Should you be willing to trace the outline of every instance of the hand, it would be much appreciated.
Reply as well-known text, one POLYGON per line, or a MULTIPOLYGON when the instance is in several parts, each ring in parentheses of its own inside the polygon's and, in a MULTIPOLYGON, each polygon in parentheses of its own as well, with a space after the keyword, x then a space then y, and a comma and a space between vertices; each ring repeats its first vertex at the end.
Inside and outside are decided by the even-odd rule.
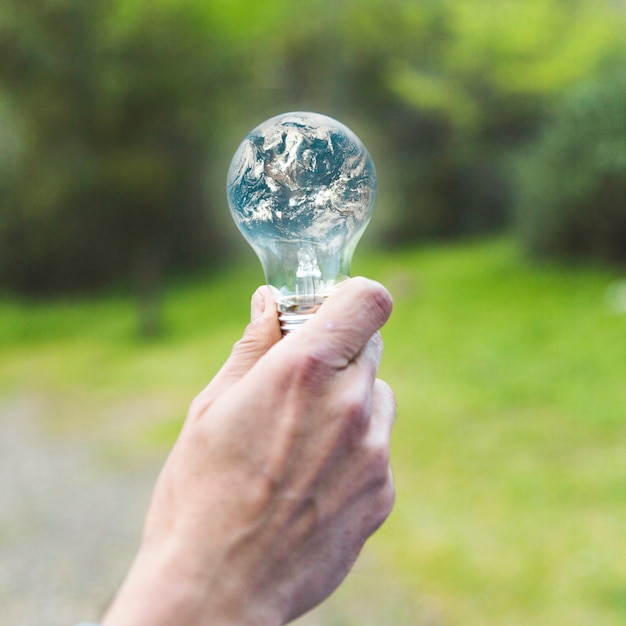
POLYGON ((388 516, 394 503, 394 491, 389 465, 389 437, 395 413, 395 401, 389 386, 375 378, 383 350, 379 331, 393 308, 389 294, 378 284, 355 277, 341 285, 313 317, 296 332, 282 339, 274 304, 266 288, 259 289, 253 298, 253 319, 220 372, 192 403, 186 422, 157 483, 146 522, 142 545, 126 580, 104 620, 103 626, 200 626, 231 625, 277 626, 291 621, 326 598, 346 576, 366 540, 388 516))

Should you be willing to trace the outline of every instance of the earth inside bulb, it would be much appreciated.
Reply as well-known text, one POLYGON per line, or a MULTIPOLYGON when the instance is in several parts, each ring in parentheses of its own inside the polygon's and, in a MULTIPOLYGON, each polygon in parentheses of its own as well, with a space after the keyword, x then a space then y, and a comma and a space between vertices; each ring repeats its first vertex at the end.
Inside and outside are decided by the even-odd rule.
POLYGON ((375 201, 377 184, 375 167, 365 146, 351 130, 336 120, 318 113, 294 112, 277 116, 262 123, 248 134, 238 148, 229 167, 227 182, 227 194, 232 216, 240 231, 255 251, 264 269, 266 280, 276 300, 284 333, 290 332, 314 313, 336 284, 348 277, 353 252, 370 219, 375 201))

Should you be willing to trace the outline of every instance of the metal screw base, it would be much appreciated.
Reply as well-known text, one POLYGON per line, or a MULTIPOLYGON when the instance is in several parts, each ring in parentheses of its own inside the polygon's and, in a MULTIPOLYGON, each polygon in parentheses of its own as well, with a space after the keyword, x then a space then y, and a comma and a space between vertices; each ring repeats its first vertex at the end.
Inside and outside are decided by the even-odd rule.
POLYGON ((314 317, 314 313, 310 314, 298 313, 284 313, 279 315, 279 319, 283 336, 284 336, 296 330, 305 322, 314 317))
POLYGON ((321 305, 323 300, 316 302, 312 302, 307 298, 298 299, 294 298, 278 303, 279 319, 283 336, 284 336, 298 329, 304 323, 312 318, 321 305))

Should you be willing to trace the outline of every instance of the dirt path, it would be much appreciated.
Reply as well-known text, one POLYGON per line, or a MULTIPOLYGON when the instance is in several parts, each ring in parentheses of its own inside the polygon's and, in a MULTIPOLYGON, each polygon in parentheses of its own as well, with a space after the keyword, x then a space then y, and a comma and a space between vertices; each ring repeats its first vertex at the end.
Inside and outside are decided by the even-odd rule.
POLYGON ((96 443, 88 433, 69 438, 46 435, 38 430, 38 403, 27 398, 16 398, 0 401, 0 563, 0 623, 12 626, 70 626, 82 619, 95 619, 122 577, 135 548, 150 487, 158 469, 156 463, 120 474, 103 467, 96 443))
MULTIPOLYGON (((82 433, 64 437, 43 433, 39 428, 42 406, 35 400, 17 396, 0 399, 0 624, 8 626, 70 626, 82 620, 97 619, 124 575, 136 547, 150 492, 163 459, 155 457, 116 469, 103 460, 97 433, 82 433)), ((381 570, 367 552, 345 586, 330 601, 297 622, 298 626, 407 626, 425 622, 412 617, 408 595, 389 579, 388 573, 381 570)))

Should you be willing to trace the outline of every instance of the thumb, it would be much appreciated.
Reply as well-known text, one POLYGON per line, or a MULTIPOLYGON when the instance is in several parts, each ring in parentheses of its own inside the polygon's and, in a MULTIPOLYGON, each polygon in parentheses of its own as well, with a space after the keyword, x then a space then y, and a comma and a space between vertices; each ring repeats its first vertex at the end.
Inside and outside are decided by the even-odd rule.
POLYGON ((196 408, 202 411, 215 399, 246 374, 259 359, 275 344, 280 340, 282 336, 275 303, 270 291, 265 285, 257 289, 252 298, 251 307, 251 321, 246 328, 241 339, 235 343, 229 357, 218 373, 204 390, 200 393, 195 402, 196 408))

